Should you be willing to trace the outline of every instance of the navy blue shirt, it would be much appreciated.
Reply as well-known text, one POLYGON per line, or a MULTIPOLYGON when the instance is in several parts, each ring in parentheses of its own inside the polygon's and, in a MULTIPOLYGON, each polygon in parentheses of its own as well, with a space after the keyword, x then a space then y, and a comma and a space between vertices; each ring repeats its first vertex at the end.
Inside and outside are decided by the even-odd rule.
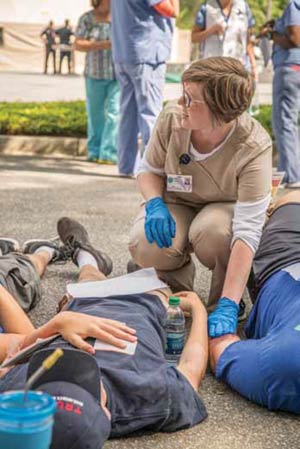
POLYGON ((132 64, 146 63, 155 65, 166 62, 170 56, 173 27, 172 20, 163 16, 156 12, 153 6, 161 2, 161 0, 111 0, 112 42, 113 59, 115 63, 132 64))
MULTIPOLYGON (((141 295, 121 296, 110 298, 90 298, 74 300, 70 305, 69 310, 119 320, 135 328, 137 332, 138 342, 134 356, 111 351, 97 351, 96 358, 101 373, 101 377, 108 396, 108 407, 111 412, 112 422, 112 428, 111 437, 120 437, 136 431, 156 431, 170 432, 191 427, 201 422, 207 415, 205 407, 198 395, 184 376, 175 367, 168 367, 164 358, 165 336, 164 325, 166 317, 166 311, 158 297, 152 295, 145 294, 141 295)), ((26 365, 12 369, 0 382, 0 391, 23 387, 26 374, 26 365)), ((61 346, 63 342, 55 341, 50 346, 61 346)))
MULTIPOLYGON (((282 35, 285 35, 288 26, 300 26, 300 0, 290 0, 282 15, 276 22, 273 30, 282 35)), ((274 68, 284 65, 294 65, 292 64, 300 65, 300 48, 296 47, 288 49, 285 49, 278 45, 274 44, 273 49, 273 53, 272 57, 274 68)))

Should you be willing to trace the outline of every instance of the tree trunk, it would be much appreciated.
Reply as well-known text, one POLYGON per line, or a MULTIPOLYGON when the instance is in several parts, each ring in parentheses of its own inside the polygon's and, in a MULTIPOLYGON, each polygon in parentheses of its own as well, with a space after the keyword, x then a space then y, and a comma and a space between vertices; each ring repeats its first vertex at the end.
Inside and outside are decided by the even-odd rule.
POLYGON ((267 20, 270 20, 272 16, 272 0, 268 0, 267 3, 267 7, 266 16, 267 20))

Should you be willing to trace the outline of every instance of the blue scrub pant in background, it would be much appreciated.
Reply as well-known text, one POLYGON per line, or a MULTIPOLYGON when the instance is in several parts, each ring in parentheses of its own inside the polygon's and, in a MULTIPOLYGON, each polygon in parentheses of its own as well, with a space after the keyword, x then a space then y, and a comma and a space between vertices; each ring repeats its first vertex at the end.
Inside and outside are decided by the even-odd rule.
POLYGON ((119 112, 119 107, 120 91, 116 80, 100 80, 86 77, 86 92, 87 100, 86 104, 88 120, 88 159, 93 160, 106 161, 116 163, 117 159, 117 139, 119 112))
POLYGON ((273 82, 273 98, 272 121, 272 126, 278 152, 278 170, 286 172, 285 182, 291 183, 300 181, 300 129, 299 121, 300 99, 300 71, 295 70, 290 66, 279 66, 275 71, 273 82))
POLYGON ((135 172, 136 161, 138 152, 138 133, 141 133, 144 149, 148 142, 155 122, 162 108, 163 100, 163 89, 165 77, 166 66, 165 62, 157 65, 143 64, 115 64, 116 76, 119 82, 121 91, 120 114, 119 136, 118 143, 118 166, 120 174, 131 175, 135 172))
POLYGON ((248 319, 245 330, 248 340, 236 342, 227 347, 218 360, 216 371, 217 378, 224 381, 233 389, 248 399, 266 407, 271 410, 280 410, 300 414, 300 281, 295 279, 285 271, 281 270, 270 277, 263 285, 248 319))

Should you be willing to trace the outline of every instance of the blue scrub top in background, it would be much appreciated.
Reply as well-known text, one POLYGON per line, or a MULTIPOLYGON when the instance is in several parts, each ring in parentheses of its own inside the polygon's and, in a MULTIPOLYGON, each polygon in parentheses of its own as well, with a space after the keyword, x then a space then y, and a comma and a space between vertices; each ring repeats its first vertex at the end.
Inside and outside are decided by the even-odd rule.
MULTIPOLYGON (((284 35, 288 26, 300 26, 300 0, 290 0, 281 17, 276 21, 274 29, 277 33, 284 35)), ((291 65, 295 64, 300 65, 300 48, 296 47, 288 49, 284 49, 278 45, 274 44, 273 49, 273 54, 272 56, 274 68, 284 65, 291 65)))
POLYGON ((173 27, 172 20, 162 16, 156 12, 153 6, 161 2, 163 0, 111 0, 112 40, 113 59, 116 64, 137 64, 146 63, 156 65, 167 61, 170 56, 173 27))

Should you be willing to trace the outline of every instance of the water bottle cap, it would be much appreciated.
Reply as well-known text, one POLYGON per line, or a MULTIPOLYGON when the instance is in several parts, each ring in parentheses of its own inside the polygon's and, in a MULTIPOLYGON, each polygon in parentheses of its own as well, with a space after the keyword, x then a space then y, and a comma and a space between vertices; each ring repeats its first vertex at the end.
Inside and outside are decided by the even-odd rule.
POLYGON ((172 306, 179 306, 180 304, 180 298, 175 296, 171 296, 170 298, 169 296, 169 305, 172 306))

